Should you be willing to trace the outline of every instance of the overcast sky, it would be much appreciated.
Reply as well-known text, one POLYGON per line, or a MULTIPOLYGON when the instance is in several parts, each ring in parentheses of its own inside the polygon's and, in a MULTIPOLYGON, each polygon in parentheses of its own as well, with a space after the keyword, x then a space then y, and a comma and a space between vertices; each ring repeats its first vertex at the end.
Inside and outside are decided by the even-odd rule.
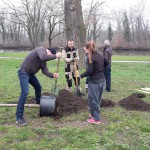
MULTIPOLYGON (((116 10, 116 11, 123 10, 127 10, 132 7, 137 6, 143 6, 141 5, 146 4, 145 7, 145 13, 144 13, 147 19, 148 18, 150 21, 150 0, 94 0, 95 1, 93 2, 98 1, 100 2, 105 1, 105 3, 103 5, 107 12, 111 13, 111 11, 116 10)), ((4 0, 6 2, 10 1, 15 4, 17 5, 17 3, 18 5, 20 0, 4 0)), ((92 0, 82 0, 82 5, 85 5, 88 3, 90 3, 92 0)), ((2 0, 0 0, 0 7, 3 6, 4 6, 4 5, 2 1, 2 0)), ((83 6, 84 9, 85 6, 83 6)))
MULTIPOLYGON (((105 1, 103 5, 107 12, 115 10, 117 11, 122 10, 129 10, 129 8, 133 7, 133 8, 138 6, 142 7, 144 3, 145 5, 145 9, 144 7, 145 13, 149 19, 150 21, 150 0, 95 0, 93 1, 98 1, 100 2, 105 1)), ((83 4, 88 2, 88 3, 92 1, 93 0, 82 0, 83 2, 83 4)), ((83 7, 84 9, 84 6, 83 7)))

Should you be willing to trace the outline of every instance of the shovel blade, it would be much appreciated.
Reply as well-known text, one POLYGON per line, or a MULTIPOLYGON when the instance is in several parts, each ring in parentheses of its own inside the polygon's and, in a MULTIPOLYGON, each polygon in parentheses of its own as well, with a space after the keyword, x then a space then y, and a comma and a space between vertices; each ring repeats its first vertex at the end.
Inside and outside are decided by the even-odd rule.
POLYGON ((77 87, 76 90, 76 96, 81 97, 81 93, 79 87, 77 87))

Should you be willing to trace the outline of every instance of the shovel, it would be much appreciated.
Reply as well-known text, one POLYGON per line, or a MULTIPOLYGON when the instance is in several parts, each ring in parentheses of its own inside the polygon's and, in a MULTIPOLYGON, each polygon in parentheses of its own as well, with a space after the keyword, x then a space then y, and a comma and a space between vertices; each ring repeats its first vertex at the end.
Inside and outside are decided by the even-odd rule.
POLYGON ((77 67, 76 62, 75 60, 74 67, 74 74, 76 82, 76 94, 79 98, 81 95, 81 94, 78 84, 78 78, 79 74, 77 70, 77 67))
MULTIPOLYGON (((59 91, 57 87, 57 78, 55 78, 55 83, 53 87, 52 85, 51 92, 56 95, 57 95, 59 91)), ((60 59, 59 57, 57 63, 57 68, 56 73, 58 73, 59 69, 60 59)), ((60 52, 62 52, 63 47, 58 47, 60 48, 60 52)))
MULTIPOLYGON (((59 90, 57 88, 57 78, 55 78, 55 82, 51 89, 51 92, 56 95, 58 94, 59 90)), ((57 68, 56 73, 58 73, 59 69, 60 59, 60 57, 57 62, 57 68)))
MULTIPOLYGON (((57 78, 55 78, 55 79, 54 92, 55 94, 56 92, 57 80, 57 78)), ((60 59, 59 57, 57 64, 57 68, 56 73, 58 73, 59 67, 60 59)))

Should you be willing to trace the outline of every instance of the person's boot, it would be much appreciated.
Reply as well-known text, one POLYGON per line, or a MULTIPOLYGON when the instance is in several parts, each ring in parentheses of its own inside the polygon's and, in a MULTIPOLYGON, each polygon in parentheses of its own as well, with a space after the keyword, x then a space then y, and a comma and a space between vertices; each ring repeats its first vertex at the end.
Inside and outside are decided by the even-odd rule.
POLYGON ((87 94, 88 92, 88 84, 85 84, 85 88, 87 94))
POLYGON ((66 90, 69 90, 67 91, 71 92, 71 87, 67 87, 66 90))

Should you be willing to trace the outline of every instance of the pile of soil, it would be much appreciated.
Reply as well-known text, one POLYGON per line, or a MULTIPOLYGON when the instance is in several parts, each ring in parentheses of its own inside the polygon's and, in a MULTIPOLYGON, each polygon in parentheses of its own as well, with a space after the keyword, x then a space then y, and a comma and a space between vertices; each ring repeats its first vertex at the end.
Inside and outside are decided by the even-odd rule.
POLYGON ((57 110, 56 115, 68 115, 73 113, 77 113, 77 112, 82 110, 87 109, 87 100, 85 99, 81 99, 83 98, 78 97, 72 93, 64 89, 62 90, 60 90, 57 98, 57 110))
MULTIPOLYGON (((60 90, 57 97, 56 104, 56 110, 53 117, 57 119, 58 118, 63 117, 61 116, 67 115, 74 114, 82 110, 88 109, 88 100, 84 98, 80 97, 79 97, 65 89, 61 90, 60 90)), ((110 100, 104 99, 102 99, 101 103, 101 107, 111 107, 115 106, 115 103, 110 100)), ((36 103, 35 98, 36 97, 29 97, 26 102, 26 104, 34 104, 36 103)), ((41 95, 52 96, 57 96, 51 93, 45 92, 41 95)), ((13 102, 11 103, 15 103, 17 102, 13 102)))
POLYGON ((128 110, 132 110, 145 111, 150 111, 150 103, 148 103, 142 100, 141 98, 145 97, 145 95, 143 94, 137 93, 133 93, 133 94, 126 98, 125 98, 118 102, 119 105, 124 108, 128 110))
MULTIPOLYGON (((68 115, 73 113, 77 113, 77 112, 88 108, 88 101, 89 100, 78 97, 72 93, 68 91, 65 89, 61 90, 60 89, 59 94, 57 100, 57 110, 58 110, 55 114, 55 116, 59 116, 68 115)), ((111 107, 115 106, 115 103, 110 100, 104 99, 102 99, 101 103, 101 107, 111 107)))
POLYGON ((101 103, 101 107, 114 107, 115 105, 116 104, 112 101, 107 99, 102 99, 101 103))

